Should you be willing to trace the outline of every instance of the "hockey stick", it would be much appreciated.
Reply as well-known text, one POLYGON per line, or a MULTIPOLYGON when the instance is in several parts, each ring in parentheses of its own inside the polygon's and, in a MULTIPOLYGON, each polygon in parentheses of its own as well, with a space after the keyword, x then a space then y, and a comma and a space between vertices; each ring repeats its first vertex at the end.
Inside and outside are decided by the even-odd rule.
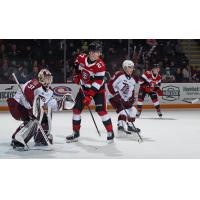
POLYGON ((192 104, 192 102, 191 101, 183 100, 185 99, 181 100, 180 101, 192 104))
MULTIPOLYGON (((92 118, 93 122, 95 126, 99 136, 101 136, 100 132, 98 128, 93 115, 89 105, 87 105, 89 111, 92 118)), ((81 84, 80 85, 81 89, 84 97, 85 97, 85 94, 81 84)))
POLYGON ((192 100, 194 101, 181 100, 181 101, 186 102, 192 104, 197 103, 200 99, 198 98, 196 99, 192 100))
MULTIPOLYGON (((129 119, 130 117, 123 104, 120 98, 120 103, 123 109, 128 117, 129 119)), ((137 134, 140 139, 141 142, 143 142, 143 140, 139 133, 139 131, 136 131, 137 134)), ((136 129, 136 128, 133 122, 131 122, 134 128, 136 129)), ((138 141, 139 143, 139 140, 138 141)))
MULTIPOLYGON (((40 130, 47 144, 50 146, 52 145, 49 140, 45 133, 44 132, 44 131, 41 125, 37 119, 33 119, 37 121, 35 122, 37 123, 40 130)), ((22 93, 27 102, 28 102, 25 95, 24 94, 24 93, 16 77, 14 73, 12 73, 12 75, 14 79, 22 93)))
POLYGON ((193 104, 199 101, 200 99, 198 98, 196 99, 194 99, 191 103, 193 104))
POLYGON ((149 51, 147 55, 148 55, 149 58, 156 47, 156 45, 153 45, 149 51))
MULTIPOLYGON (((191 101, 190 101, 183 99, 179 99, 179 101, 185 102, 191 104, 197 103, 200 99, 198 98, 195 99, 191 101)), ((169 97, 173 97, 171 96, 166 96, 169 97)))

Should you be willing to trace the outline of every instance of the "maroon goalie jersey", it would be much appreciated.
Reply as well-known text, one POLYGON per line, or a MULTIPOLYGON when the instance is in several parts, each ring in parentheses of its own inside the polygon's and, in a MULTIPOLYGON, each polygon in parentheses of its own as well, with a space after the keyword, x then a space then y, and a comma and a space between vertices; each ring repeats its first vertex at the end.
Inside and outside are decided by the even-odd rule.
POLYGON ((161 85, 161 76, 159 74, 155 76, 152 72, 153 71, 147 70, 149 71, 145 71, 142 75, 139 81, 138 81, 140 85, 140 88, 143 89, 147 88, 148 87, 152 87, 153 84, 155 88, 156 87, 160 87, 161 85))
POLYGON ((106 68, 104 62, 100 59, 99 59, 94 62, 90 64, 88 62, 88 56, 85 54, 80 54, 77 58, 75 62, 75 65, 77 68, 80 80, 80 83, 82 86, 86 95, 93 96, 98 93, 101 92, 105 91, 105 87, 104 80, 106 68))
POLYGON ((39 96, 41 96, 40 97, 44 103, 49 104, 51 104, 53 108, 53 110, 55 110, 57 109, 57 103, 56 101, 52 99, 53 95, 53 93, 52 89, 49 88, 47 89, 44 88, 41 83, 39 83, 37 79, 33 79, 27 82, 22 86, 23 94, 22 94, 21 90, 18 90, 14 97, 15 100, 20 104, 26 108, 29 109, 33 106, 33 103, 36 97, 39 96), (24 96, 25 94, 25 98, 24 96), (55 109, 54 108, 55 106, 55 109))

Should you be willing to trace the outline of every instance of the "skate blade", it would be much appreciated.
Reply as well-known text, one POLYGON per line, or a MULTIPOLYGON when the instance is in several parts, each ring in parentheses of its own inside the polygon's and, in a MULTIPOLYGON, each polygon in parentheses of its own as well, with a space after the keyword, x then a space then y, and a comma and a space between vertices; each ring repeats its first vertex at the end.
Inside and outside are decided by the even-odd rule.
POLYGON ((54 146, 50 145, 52 146, 46 146, 48 145, 44 146, 37 146, 30 148, 30 150, 43 151, 53 151, 55 149, 54 146))
POLYGON ((127 131, 130 132, 126 134, 130 135, 134 135, 138 133, 140 134, 141 133, 141 129, 140 131, 127 131))
POLYGON ((116 138, 122 138, 126 137, 127 134, 123 132, 118 133, 120 132, 118 132, 116 135, 116 138))
POLYGON ((67 140, 66 138, 66 143, 69 143, 78 142, 78 138, 76 138, 72 140, 67 140))
POLYGON ((13 150, 22 152, 25 151, 29 151, 30 149, 26 147, 19 147, 13 146, 13 150))
POLYGON ((112 140, 107 140, 107 144, 113 144, 114 143, 114 139, 110 139, 112 140))
POLYGON ((34 146, 37 147, 44 147, 48 146, 48 145, 40 143, 35 143, 34 146))
POLYGON ((123 131, 119 131, 117 132, 117 136, 115 137, 119 138, 123 138, 126 137, 133 134, 131 133, 133 132, 125 130, 123 131))

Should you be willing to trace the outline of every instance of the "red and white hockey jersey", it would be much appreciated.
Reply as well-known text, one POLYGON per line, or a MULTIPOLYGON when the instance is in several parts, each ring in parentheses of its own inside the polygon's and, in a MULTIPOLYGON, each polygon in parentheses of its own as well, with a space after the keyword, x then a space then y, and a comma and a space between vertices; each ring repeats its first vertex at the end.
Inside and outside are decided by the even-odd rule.
POLYGON ((14 97, 14 98, 17 102, 23 106, 28 109, 31 109, 33 105, 35 99, 39 96, 44 104, 51 107, 53 111, 56 111, 58 108, 57 102, 53 97, 53 92, 50 88, 46 89, 43 87, 41 83, 39 83, 37 79, 32 79, 24 84, 22 87, 22 88, 24 95, 22 94, 21 90, 18 90, 14 97), (24 96, 25 94, 25 98, 24 96))
POLYGON ((128 101, 129 99, 129 98, 133 97, 134 99, 134 94, 135 86, 136 82, 135 81, 132 77, 125 74, 125 72, 121 71, 117 71, 108 83, 108 89, 110 93, 114 96, 118 93, 120 94, 121 98, 123 98, 124 101, 128 101))
POLYGON ((152 83, 158 87, 160 87, 161 83, 161 76, 159 74, 155 76, 152 72, 153 71, 147 70, 149 71, 145 71, 143 75, 142 73, 142 75, 139 81, 138 81, 140 85, 141 89, 142 88, 150 87, 152 83))
POLYGON ((89 94, 89 95, 93 96, 97 93, 104 90, 105 91, 104 79, 105 75, 106 68, 104 62, 100 59, 91 64, 88 63, 88 56, 85 54, 80 54, 77 58, 75 62, 75 64, 78 68, 79 73, 81 82, 81 84, 86 91, 86 95, 88 90, 89 94))

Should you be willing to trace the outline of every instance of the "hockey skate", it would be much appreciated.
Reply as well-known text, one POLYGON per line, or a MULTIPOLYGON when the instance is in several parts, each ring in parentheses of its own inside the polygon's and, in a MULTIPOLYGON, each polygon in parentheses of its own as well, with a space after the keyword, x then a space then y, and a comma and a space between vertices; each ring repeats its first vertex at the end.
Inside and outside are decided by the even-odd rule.
POLYGON ((130 132, 126 130, 125 129, 123 126, 118 126, 118 130, 117 135, 118 138, 126 137, 126 135, 131 135, 131 132, 130 132))
POLYGON ((109 134, 107 136, 107 140, 109 144, 114 142, 114 132, 113 131, 111 132, 106 133, 109 134))
POLYGON ((74 131, 72 134, 66 137, 66 143, 77 142, 80 135, 79 132, 74 131))
POLYGON ((141 112, 137 111, 136 117, 139 118, 141 114, 141 112))
POLYGON ((133 126, 128 126, 128 131, 132 133, 134 132, 135 133, 140 133, 141 130, 140 129, 133 126))
POLYGON ((14 150, 21 151, 26 151, 30 149, 28 147, 27 144, 21 142, 15 139, 12 139, 11 143, 11 147, 12 146, 14 150))
POLYGON ((160 111, 158 112, 157 113, 160 118, 162 118, 162 114, 160 111))

